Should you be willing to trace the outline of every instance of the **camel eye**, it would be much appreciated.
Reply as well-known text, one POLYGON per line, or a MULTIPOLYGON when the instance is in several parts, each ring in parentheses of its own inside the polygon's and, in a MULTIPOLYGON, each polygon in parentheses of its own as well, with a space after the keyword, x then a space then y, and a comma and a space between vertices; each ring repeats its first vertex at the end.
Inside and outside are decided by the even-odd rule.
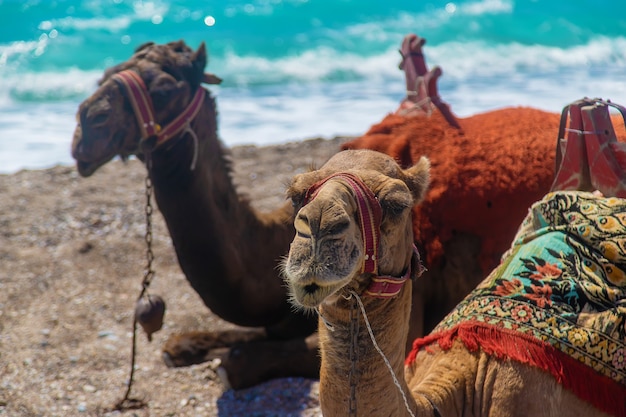
POLYGON ((175 95, 181 92, 183 88, 183 83, 177 83, 173 77, 166 75, 159 75, 150 85, 150 94, 156 109, 161 108, 169 104, 175 97, 175 95))
POLYGON ((343 233, 349 228, 350 224, 350 222, 346 219, 345 221, 341 221, 332 225, 333 226, 329 228, 322 233, 325 235, 330 235, 328 236, 338 235, 343 233))
POLYGON ((384 199, 379 202, 383 211, 383 215, 386 217, 396 218, 402 215, 406 210, 410 208, 410 206, 407 202, 403 200, 391 199, 384 199))
POLYGON ((108 121, 110 112, 111 112, 111 107, 108 100, 103 100, 88 109, 85 115, 84 122, 88 125, 94 127, 104 124, 108 121))
POLYGON ((108 118, 108 114, 105 114, 101 113, 89 118, 89 124, 93 126, 96 125, 104 124, 107 120, 108 118))
POLYGON ((298 210, 302 206, 304 199, 304 195, 302 194, 293 194, 295 195, 291 195, 291 199, 292 205, 295 210, 298 210))
POLYGON ((163 83, 163 84, 157 86, 151 93, 154 103, 157 107, 161 104, 167 104, 167 102, 171 100, 175 92, 178 91, 176 84, 172 83, 166 83, 168 84, 163 83))
POLYGON ((291 201, 291 206, 296 210, 302 207, 302 198, 292 198, 291 201))

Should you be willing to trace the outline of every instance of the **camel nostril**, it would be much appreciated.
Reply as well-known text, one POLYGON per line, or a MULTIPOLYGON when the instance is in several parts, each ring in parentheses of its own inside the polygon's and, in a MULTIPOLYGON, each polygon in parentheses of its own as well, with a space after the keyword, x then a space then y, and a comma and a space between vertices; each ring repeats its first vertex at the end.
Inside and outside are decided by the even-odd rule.
POLYGON ((294 224, 298 237, 309 238, 312 231, 309 222, 309 220, 305 214, 299 213, 296 217, 294 224))
POLYGON ((302 213, 298 213, 296 219, 298 221, 304 224, 304 225, 308 225, 309 222, 307 217, 306 215, 302 213))
POLYGON ((307 294, 311 294, 316 292, 319 288, 320 287, 316 284, 311 284, 304 286, 304 290, 307 294))

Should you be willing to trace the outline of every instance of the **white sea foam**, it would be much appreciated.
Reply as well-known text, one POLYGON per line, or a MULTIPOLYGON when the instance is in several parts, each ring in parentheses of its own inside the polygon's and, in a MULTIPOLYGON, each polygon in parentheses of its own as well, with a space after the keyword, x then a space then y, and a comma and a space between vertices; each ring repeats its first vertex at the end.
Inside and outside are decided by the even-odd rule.
MULTIPOLYGON (((218 98, 220 135, 227 145, 248 144, 266 145, 318 136, 329 137, 339 134, 359 135, 395 109, 404 94, 404 75, 396 68, 400 58, 395 47, 369 58, 353 53, 340 53, 331 48, 315 47, 299 55, 273 60, 229 53, 222 59, 212 61, 209 70, 226 79, 222 87, 212 87, 218 98)), ((623 81, 626 65, 626 38, 608 38, 598 37, 583 45, 562 49, 545 46, 514 44, 490 47, 478 42, 430 44, 425 49, 428 65, 441 65, 444 73, 439 82, 442 99, 451 105, 454 112, 461 117, 502 107, 522 105, 558 112, 567 104, 585 96, 608 98, 626 105, 626 85, 623 81)), ((103 71, 85 71, 75 68, 65 72, 21 73, 0 70, 0 172, 11 172, 23 168, 42 168, 59 163, 73 164, 68 148, 74 126, 74 114, 80 101, 94 91, 103 71)), ((33 44, 10 45, 11 50, 32 50, 33 44)))
MULTIPOLYGON (((513 1, 509 0, 482 0, 480 1, 467 3, 455 8, 459 13, 477 16, 487 14, 508 14, 512 12, 513 8, 513 1)), ((449 9, 447 5, 445 9, 449 9)))
POLYGON ((99 2, 89 2, 85 5, 92 11, 94 17, 81 17, 69 16, 61 18, 42 21, 38 27, 43 30, 55 29, 63 31, 75 30, 78 31, 101 30, 107 31, 111 33, 118 33, 126 30, 130 27, 132 23, 139 21, 151 21, 156 24, 162 23, 163 17, 168 14, 169 6, 166 2, 158 1, 136 1, 132 3, 132 10, 113 16, 107 16, 107 14, 99 2))
POLYGON ((263 96, 249 94, 248 90, 240 89, 220 92, 217 96, 218 100, 220 135, 227 145, 252 144, 262 145, 281 143, 313 137, 322 137, 329 138, 338 135, 356 135, 364 133, 372 123, 379 121, 388 113, 394 110, 398 104, 393 95, 400 97, 403 90, 401 85, 395 86, 393 92, 380 86, 357 83, 346 83, 337 85, 295 86, 263 96))
POLYGON ((108 18, 103 17, 93 18, 83 18, 67 17, 51 21, 52 27, 53 27, 63 30, 67 30, 71 29, 76 30, 84 30, 103 29, 113 33, 116 33, 128 28, 133 20, 131 16, 120 16, 116 17, 108 18))
MULTIPOLYGON (((581 74, 591 71, 609 72, 613 70, 626 71, 626 37, 614 38, 597 37, 586 44, 564 49, 537 45, 524 45, 517 43, 495 46, 488 46, 480 42, 449 42, 436 45, 429 44, 425 50, 429 66, 439 65, 443 68, 446 82, 464 83, 476 78, 508 77, 514 80, 516 77, 531 78, 551 77, 558 73, 569 72, 581 74)), ((395 47, 376 55, 366 56, 338 51, 327 47, 316 47, 305 51, 301 54, 273 60, 256 56, 240 56, 230 51, 221 60, 211 59, 208 69, 225 79, 225 85, 234 86, 281 84, 292 82, 302 82, 366 80, 373 83, 394 81, 403 78, 397 67, 400 58, 395 47)), ((101 70, 85 71, 74 68, 63 72, 15 73, 0 70, 0 97, 8 91, 16 92, 20 95, 52 97, 58 93, 60 99, 82 94, 90 94, 101 74, 101 70)), ((0 59, 16 51, 34 50, 36 43, 18 43, 10 47, 0 48, 0 59)))
POLYGON ((43 35, 36 41, 17 41, 2 45, 0 43, 0 74, 2 74, 2 69, 5 68, 14 61, 19 60, 23 55, 33 54, 37 56, 42 54, 48 42, 48 38, 47 35, 43 35))
POLYGON ((8 173, 27 168, 32 169, 44 168, 59 164, 71 164, 70 146, 75 122, 74 114, 76 110, 75 104, 71 102, 66 103, 41 103, 25 106, 14 106, 10 109, 3 109, 0 113, 0 173, 8 173))
POLYGON ((486 77, 522 74, 540 76, 544 73, 585 70, 591 67, 600 67, 626 68, 626 37, 612 38, 598 37, 583 45, 579 45, 568 48, 561 48, 538 45, 523 45, 519 43, 513 43, 504 45, 488 46, 481 42, 449 42, 438 45, 429 45, 426 54, 430 63, 442 65, 447 75, 459 81, 478 76, 486 77))

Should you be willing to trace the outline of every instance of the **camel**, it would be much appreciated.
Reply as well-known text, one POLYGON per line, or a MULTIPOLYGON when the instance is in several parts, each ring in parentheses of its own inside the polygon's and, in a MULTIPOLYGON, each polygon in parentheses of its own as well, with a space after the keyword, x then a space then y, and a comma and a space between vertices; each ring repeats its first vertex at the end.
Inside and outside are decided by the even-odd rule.
POLYGON ((200 83, 217 84, 220 78, 204 72, 207 61, 206 47, 202 43, 195 52, 182 41, 159 45, 150 43, 140 46, 129 60, 106 70, 97 91, 79 106, 71 153, 81 176, 88 177, 114 157, 135 155, 145 163, 158 207, 166 222, 180 266, 190 284, 211 311, 226 321, 249 328, 219 332, 194 332, 171 336, 163 348, 164 359, 169 366, 182 366, 209 360, 217 354, 221 357, 223 374, 232 388, 241 388, 257 384, 270 378, 295 375, 317 377, 319 370, 314 319, 293 310, 288 301, 286 290, 276 268, 295 232, 292 223, 293 209, 289 202, 271 212, 257 212, 245 197, 239 195, 231 179, 232 169, 228 151, 217 137, 216 102, 200 83), (305 339, 313 334, 314 340, 305 339))
POLYGON ((416 340, 413 350, 405 360, 404 349, 412 302, 412 287, 421 285, 419 256, 414 245, 411 208, 424 199, 429 180, 429 160, 423 156, 412 167, 402 168, 390 156, 371 150, 344 150, 333 157, 318 170, 295 176, 287 192, 297 210, 294 222, 296 233, 283 266, 284 277, 290 288, 292 303, 306 311, 318 311, 322 365, 320 373, 320 399, 323 415, 368 416, 591 416, 626 415, 626 328, 626 312, 614 302, 626 299, 626 251, 624 247, 626 200, 575 191, 554 192, 532 207, 503 263, 425 338, 416 340), (538 287, 526 303, 521 302, 518 290, 523 279, 538 287), (527 329, 525 333, 516 331, 536 320, 541 326, 545 341, 527 329), (577 290, 567 286, 583 275, 591 280, 577 290), (610 245, 601 253, 588 249, 595 243, 610 245), (540 229, 557 217, 561 227, 540 229), (562 251, 540 252, 552 247, 554 237, 562 251), (610 230, 596 222, 603 218, 612 222, 610 230), (543 256, 558 259, 560 263, 546 263, 543 256), (518 267, 524 274, 507 279, 518 267), (527 250, 537 237, 537 251, 527 250), (557 303, 567 317, 556 315, 557 303), (577 271, 579 261, 590 268, 577 271), (488 296, 490 288, 497 288, 496 295, 488 296), (591 222, 575 223, 583 216, 591 222), (591 348, 604 352, 595 356, 591 348), (608 337, 599 331, 608 328, 608 337))

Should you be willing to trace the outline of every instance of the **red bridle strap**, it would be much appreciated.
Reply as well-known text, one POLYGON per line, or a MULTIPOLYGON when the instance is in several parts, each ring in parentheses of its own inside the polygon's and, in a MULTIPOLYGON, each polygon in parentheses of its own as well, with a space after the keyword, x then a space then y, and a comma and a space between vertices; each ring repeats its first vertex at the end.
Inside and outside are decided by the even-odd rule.
POLYGON ((146 86, 142 79, 137 72, 130 70, 125 70, 113 75, 112 78, 122 84, 128 93, 130 101, 138 122, 141 132, 141 139, 146 139, 153 136, 157 136, 156 147, 161 145, 184 129, 187 124, 196 116, 204 101, 205 90, 199 86, 191 102, 186 109, 163 129, 156 121, 154 107, 146 86))
POLYGON ((380 231, 380 223, 382 219, 382 210, 376 198, 366 185, 365 186, 358 176, 347 172, 340 172, 332 175, 322 180, 310 187, 305 198, 305 204, 314 198, 320 188, 329 180, 334 178, 344 180, 354 192, 358 208, 360 224, 365 247, 364 264, 362 268, 362 273, 370 273, 377 274, 378 270, 377 264, 378 258, 380 231))
POLYGON ((396 296, 401 290, 405 282, 410 278, 411 270, 410 265, 405 273, 402 277, 380 276, 374 276, 370 285, 364 292, 366 295, 377 298, 388 298, 396 296))
POLYGON ((331 179, 339 179, 348 184, 355 194, 358 209, 360 225, 364 242, 365 256, 361 273, 374 273, 371 284, 364 292, 369 296, 380 298, 389 298, 398 295, 405 281, 411 277, 410 265, 404 275, 400 277, 378 276, 378 260, 380 241, 380 226, 382 219, 382 210, 378 201, 372 192, 361 180, 358 176, 347 172, 340 172, 332 175, 312 185, 307 192, 304 202, 306 204, 315 198, 320 188, 331 179))

